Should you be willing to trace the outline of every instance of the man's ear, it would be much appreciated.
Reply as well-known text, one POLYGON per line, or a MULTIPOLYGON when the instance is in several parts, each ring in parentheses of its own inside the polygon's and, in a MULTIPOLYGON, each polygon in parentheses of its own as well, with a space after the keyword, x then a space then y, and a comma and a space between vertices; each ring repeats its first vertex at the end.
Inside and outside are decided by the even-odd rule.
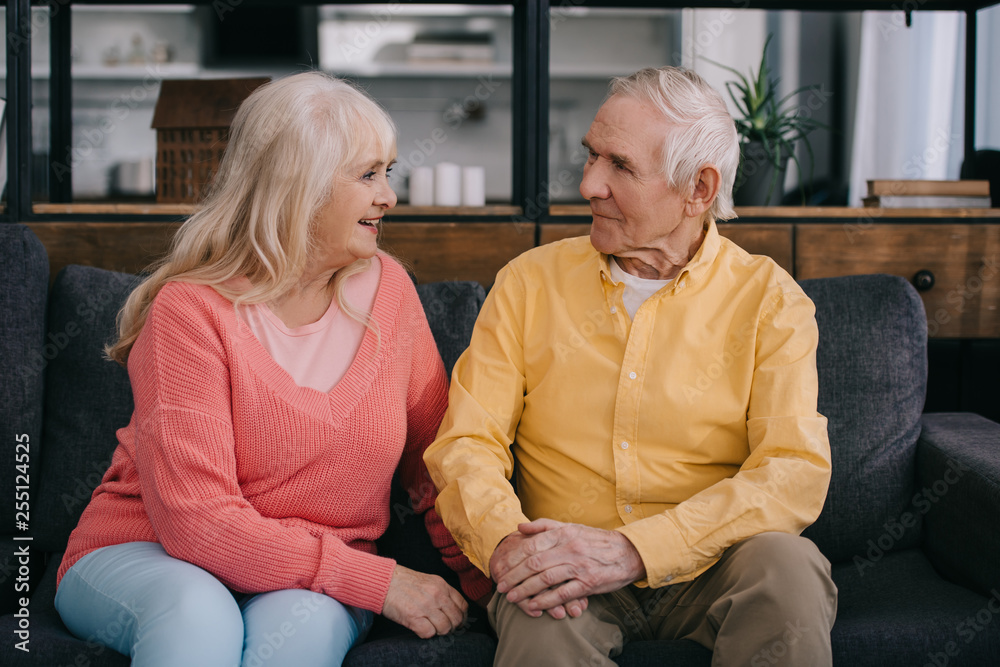
POLYGON ((689 217, 700 217, 710 208, 719 192, 721 184, 721 175, 717 167, 713 164, 706 164, 700 170, 696 177, 694 187, 685 204, 685 214, 689 217))

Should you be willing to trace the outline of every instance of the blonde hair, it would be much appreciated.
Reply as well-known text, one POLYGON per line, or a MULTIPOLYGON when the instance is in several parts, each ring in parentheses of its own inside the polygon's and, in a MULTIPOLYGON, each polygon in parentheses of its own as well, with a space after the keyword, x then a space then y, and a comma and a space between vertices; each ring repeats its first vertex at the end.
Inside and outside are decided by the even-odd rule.
POLYGON ((685 192, 694 187, 698 172, 707 164, 713 164, 719 169, 721 180, 719 192, 708 212, 716 221, 737 217, 733 206, 732 191, 740 159, 739 140, 735 125, 723 99, 700 75, 688 69, 666 66, 658 68, 645 68, 627 77, 617 77, 611 81, 608 96, 621 95, 652 104, 672 127, 665 135, 662 147, 663 174, 672 187, 685 192))
MULTIPOLYGON (((146 320, 154 298, 167 282, 178 281, 209 285, 236 305, 270 301, 288 291, 302 274, 314 242, 314 218, 321 207, 330 200, 335 179, 373 147, 386 163, 395 158, 396 128, 388 114, 366 94, 350 84, 317 71, 284 77, 259 87, 241 104, 232 123, 229 142, 215 181, 201 208, 179 227, 167 256, 149 268, 153 273, 131 293, 118 316, 118 341, 106 348, 107 356, 124 365, 146 320), (226 285, 227 281, 244 275, 253 286, 243 292, 226 285)), ((370 260, 360 260, 336 272, 333 283, 335 297, 346 314, 368 325, 364 316, 345 302, 343 291, 344 279, 367 268, 370 260)))

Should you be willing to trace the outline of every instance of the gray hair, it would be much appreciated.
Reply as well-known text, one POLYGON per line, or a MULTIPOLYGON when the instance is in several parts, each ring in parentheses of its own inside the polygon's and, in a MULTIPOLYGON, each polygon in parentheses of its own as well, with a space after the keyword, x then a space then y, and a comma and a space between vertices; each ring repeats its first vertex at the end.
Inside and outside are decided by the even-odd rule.
POLYGON ((672 127, 665 135, 662 147, 663 174, 670 186, 685 192, 693 188, 698 172, 707 164, 715 164, 722 176, 719 192, 708 212, 714 219, 723 220, 737 217, 733 208, 732 192, 740 157, 739 139, 734 122, 721 95, 698 74, 688 69, 667 66, 658 68, 645 68, 629 76, 616 78, 611 81, 608 97, 621 95, 649 103, 658 110, 672 127))

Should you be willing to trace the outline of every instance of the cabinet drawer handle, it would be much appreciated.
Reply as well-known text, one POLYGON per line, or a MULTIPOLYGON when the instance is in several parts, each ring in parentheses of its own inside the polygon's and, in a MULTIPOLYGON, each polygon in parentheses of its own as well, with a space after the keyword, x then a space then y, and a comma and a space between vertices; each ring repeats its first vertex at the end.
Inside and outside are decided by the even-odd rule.
POLYGON ((935 285, 935 275, 930 271, 925 269, 917 272, 913 277, 912 282, 918 291, 924 292, 929 290, 935 285))

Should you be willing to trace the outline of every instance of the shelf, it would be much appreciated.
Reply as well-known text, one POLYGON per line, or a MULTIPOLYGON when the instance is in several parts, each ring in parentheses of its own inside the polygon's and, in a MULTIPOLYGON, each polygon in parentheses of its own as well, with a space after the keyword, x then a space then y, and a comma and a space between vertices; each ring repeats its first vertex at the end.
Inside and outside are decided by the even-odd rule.
POLYGON ((131 13, 154 13, 158 14, 173 13, 192 13, 195 9, 195 5, 191 4, 124 4, 120 5, 106 4, 84 4, 74 2, 72 11, 86 13, 114 13, 118 14, 131 13))
MULTIPOLYGON (((1000 208, 873 208, 780 206, 782 207, 736 207, 738 218, 732 222, 737 225, 740 219, 782 219, 791 221, 799 219, 861 219, 867 221, 886 219, 899 219, 903 220, 952 218, 975 219, 1000 219, 1000 208)), ((193 214, 198 208, 193 204, 159 204, 154 202, 144 203, 87 202, 66 204, 37 203, 32 206, 32 213, 46 215, 59 214, 98 215, 106 214, 123 215, 170 215, 185 216, 193 214)), ((524 215, 521 207, 501 204, 494 204, 481 207, 413 206, 402 204, 393 208, 387 215, 390 220, 394 217, 431 217, 440 219, 478 217, 515 217, 524 215)), ((589 205, 555 205, 549 209, 552 218, 591 217, 589 205)))
MULTIPOLYGON (((1000 209, 993 208, 896 208, 779 206, 775 207, 736 207, 737 219, 742 218, 800 219, 805 218, 852 218, 868 220, 900 218, 904 219, 925 218, 929 219, 944 218, 971 218, 1000 219, 1000 209)), ((590 206, 585 205, 555 205, 550 208, 550 216, 555 217, 591 217, 590 206)))
POLYGON ((340 68, 328 68, 327 72, 334 75, 343 76, 419 78, 441 77, 456 78, 477 78, 483 76, 495 76, 507 78, 512 77, 512 68, 511 64, 493 63, 416 64, 404 63, 391 63, 381 64, 367 63, 362 65, 340 68))
MULTIPOLYGON (((198 205, 188 204, 135 203, 91 202, 65 204, 39 203, 33 205, 32 210, 34 214, 123 215, 170 215, 187 216, 192 214, 198 209, 198 205)), ((400 205, 395 207, 388 213, 388 217, 399 216, 451 217, 498 216, 510 217, 523 215, 521 207, 506 205, 489 205, 482 207, 472 207, 420 206, 400 205)))
MULTIPOLYGON (((72 79, 77 80, 113 80, 130 81, 143 80, 149 77, 159 80, 177 78, 194 78, 210 76, 216 74, 211 70, 204 69, 194 63, 150 63, 142 65, 122 65, 114 66, 92 65, 74 65, 72 69, 72 79)), ((51 73, 48 66, 37 66, 32 69, 32 79, 39 80, 49 80, 51 73)), ((0 81, 5 79, 5 73, 0 72, 0 81)))
MULTIPOLYGON (((76 81, 140 81, 152 76, 157 80, 184 78, 218 78, 261 75, 276 76, 286 72, 267 72, 260 68, 205 68, 193 63, 178 63, 152 64, 122 66, 78 65, 72 68, 72 78, 76 81)), ((439 78, 475 78, 487 76, 509 79, 512 75, 512 65, 499 63, 487 64, 478 63, 439 65, 399 64, 369 64, 327 70, 331 75, 360 77, 439 78)), ((621 72, 602 72, 592 70, 586 73, 581 72, 556 73, 552 76, 567 78, 605 78, 621 74, 621 72)), ((36 67, 31 74, 34 80, 49 80, 50 72, 48 67, 36 67)), ((0 70, 0 82, 6 78, 0 70)))
POLYGON ((550 78, 573 79, 589 79, 606 80, 613 77, 627 76, 647 66, 647 63, 637 63, 626 67, 610 67, 598 65, 551 65, 550 70, 550 78))
MULTIPOLYGON (((649 8, 669 8, 744 9, 767 10, 832 11, 904 11, 908 8, 914 11, 949 11, 978 10, 998 4, 999 0, 922 0, 910 3, 902 3, 897 0, 813 0, 806 2, 799 0, 747 0, 736 5, 732 0, 687 0, 682 3, 665 3, 661 0, 632 0, 630 6, 649 8)), ((604 0, 587 0, 586 5, 594 7, 619 7, 616 1, 608 2, 604 0)))
POLYGON ((332 17, 357 16, 384 18, 393 16, 412 17, 462 17, 469 16, 510 17, 513 13, 513 6, 500 3, 493 5, 455 4, 410 4, 391 3, 387 5, 377 4, 330 4, 321 5, 320 15, 323 20, 332 17))

